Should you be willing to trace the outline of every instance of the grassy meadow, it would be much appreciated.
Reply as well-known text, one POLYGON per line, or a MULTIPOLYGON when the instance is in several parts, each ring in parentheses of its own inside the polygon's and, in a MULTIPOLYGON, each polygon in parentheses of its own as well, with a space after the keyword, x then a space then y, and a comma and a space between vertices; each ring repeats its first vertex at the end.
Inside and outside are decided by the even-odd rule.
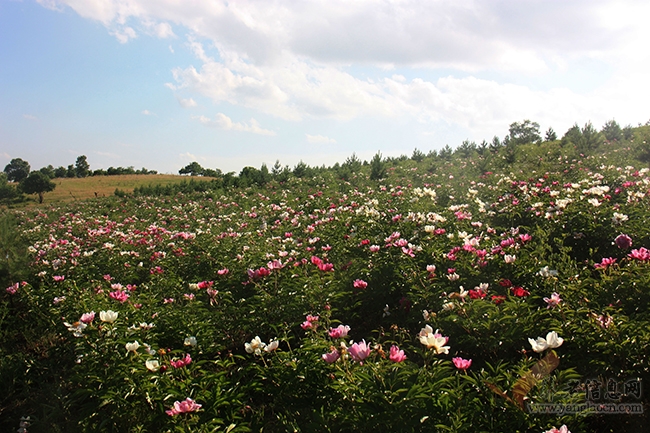
MULTIPOLYGON (((53 191, 44 194, 44 203, 57 204, 80 200, 84 200, 99 197, 109 197, 114 195, 116 188, 126 193, 131 193, 135 188, 144 186, 155 185, 167 186, 189 181, 187 176, 167 174, 149 174, 145 175, 137 174, 131 174, 129 175, 93 176, 81 178, 57 178, 52 181, 57 185, 53 191)), ((33 195, 28 198, 27 203, 32 204, 37 204, 38 200, 37 196, 33 195)), ((206 177, 192 177, 196 181, 206 181, 211 179, 206 177)))

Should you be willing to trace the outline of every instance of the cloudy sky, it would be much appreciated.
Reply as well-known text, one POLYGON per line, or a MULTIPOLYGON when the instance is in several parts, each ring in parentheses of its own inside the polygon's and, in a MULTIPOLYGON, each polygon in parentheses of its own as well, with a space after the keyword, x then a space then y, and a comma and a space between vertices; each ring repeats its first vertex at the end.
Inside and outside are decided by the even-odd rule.
POLYGON ((609 119, 635 126, 650 120, 650 49, 650 3, 645 1, 567 0, 274 0, 1 0, 0 5, 0 166, 17 157, 28 160, 34 170, 48 164, 67 166, 83 153, 93 169, 132 166, 173 173, 194 160, 206 167, 239 172, 245 165, 294 165, 301 160, 311 165, 333 165, 354 153, 367 160, 378 151, 391 156, 458 145, 467 138, 478 142, 506 135, 509 123, 530 119, 539 122, 542 132, 551 127, 561 136, 570 126, 591 121, 598 130, 609 119))

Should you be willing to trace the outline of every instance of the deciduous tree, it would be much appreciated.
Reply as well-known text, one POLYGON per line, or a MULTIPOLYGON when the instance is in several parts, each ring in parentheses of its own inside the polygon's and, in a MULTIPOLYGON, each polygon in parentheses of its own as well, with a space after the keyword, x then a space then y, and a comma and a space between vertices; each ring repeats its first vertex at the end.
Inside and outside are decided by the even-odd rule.
POLYGON ((39 198, 39 203, 43 203, 43 193, 55 190, 56 184, 49 179, 46 175, 38 171, 35 172, 31 172, 29 176, 22 180, 20 184, 20 188, 24 193, 29 194, 38 194, 39 198))
POLYGON ((20 158, 14 158, 5 166, 4 171, 7 175, 7 180, 15 182, 19 182, 24 179, 29 175, 30 171, 30 166, 28 162, 20 158))

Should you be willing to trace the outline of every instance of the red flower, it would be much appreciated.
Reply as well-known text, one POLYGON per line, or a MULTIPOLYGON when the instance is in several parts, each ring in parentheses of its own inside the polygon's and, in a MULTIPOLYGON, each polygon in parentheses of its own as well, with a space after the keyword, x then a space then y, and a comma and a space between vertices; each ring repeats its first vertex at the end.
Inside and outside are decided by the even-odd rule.
POLYGON ((521 297, 525 297, 531 294, 530 293, 530 292, 518 286, 519 287, 514 287, 511 289, 514 296, 521 297))
POLYGON ((471 299, 484 299, 487 294, 487 293, 481 290, 470 289, 469 291, 469 295, 471 299))
POLYGON ((512 283, 509 279, 501 279, 498 284, 503 287, 507 288, 512 287, 513 284, 512 283))

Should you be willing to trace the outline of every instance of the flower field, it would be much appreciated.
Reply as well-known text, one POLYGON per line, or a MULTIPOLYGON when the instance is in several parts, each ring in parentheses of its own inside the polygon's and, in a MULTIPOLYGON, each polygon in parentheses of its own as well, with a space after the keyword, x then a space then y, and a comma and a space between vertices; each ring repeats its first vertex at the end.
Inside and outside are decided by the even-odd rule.
POLYGON ((265 186, 169 196, 110 197, 60 206, 13 212, 31 264, 20 278, 9 281, 1 296, 2 356, 2 430, 15 431, 22 419, 30 431, 269 431, 409 431, 446 432, 647 431, 650 354, 650 170, 637 160, 636 165, 615 164, 607 157, 592 157, 553 160, 538 169, 488 171, 476 176, 460 160, 430 171, 410 159, 390 168, 387 179, 372 182, 363 170, 344 182, 325 175, 269 183, 265 186))

